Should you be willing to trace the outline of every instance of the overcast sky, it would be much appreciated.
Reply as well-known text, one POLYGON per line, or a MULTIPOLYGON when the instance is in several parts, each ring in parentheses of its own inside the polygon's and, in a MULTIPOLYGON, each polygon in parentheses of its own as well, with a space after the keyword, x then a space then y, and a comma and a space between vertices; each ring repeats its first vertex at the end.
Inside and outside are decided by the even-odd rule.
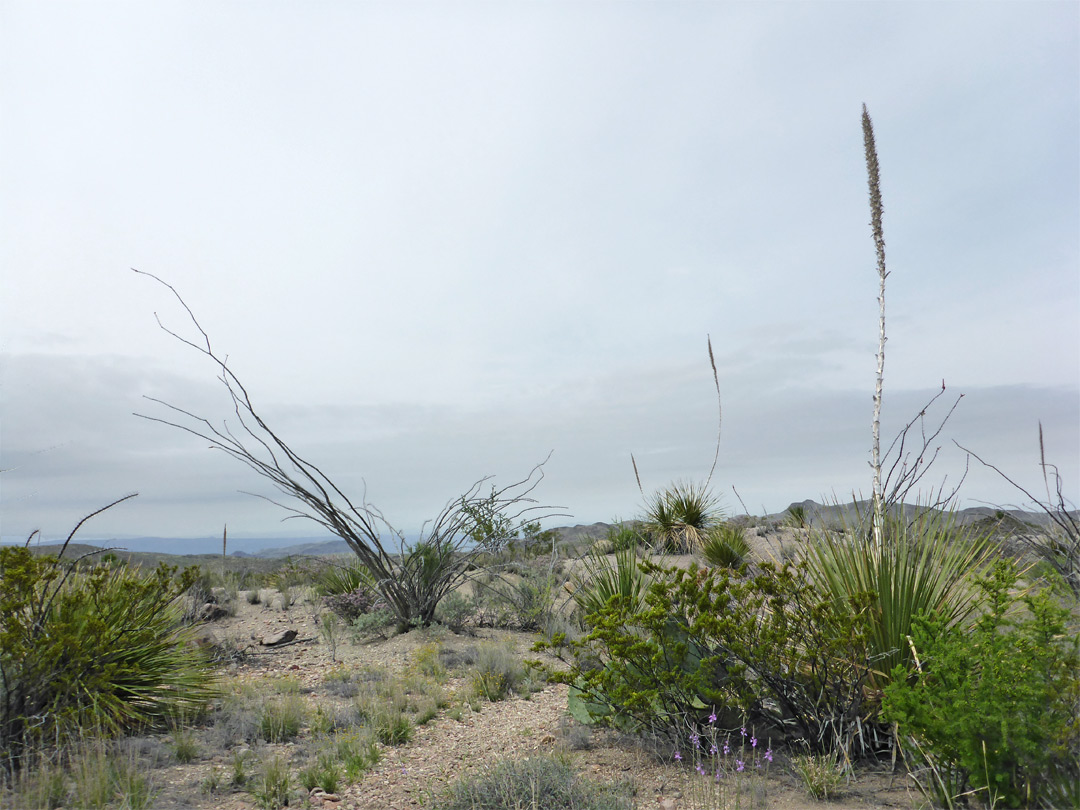
MULTIPOLYGON (((729 512, 772 513, 800 500, 867 495, 878 311, 860 116, 864 101, 873 116, 881 165, 889 278, 883 435, 890 437, 946 382, 939 418, 960 393, 931 483, 957 480, 965 459, 954 438, 1035 492, 1040 485, 1038 422, 1073 500, 1080 480, 1080 65, 1077 2, 916 3, 486 2, 0 2, 0 528, 5 538, 64 537, 81 516, 131 491, 140 495, 88 524, 85 538, 127 534, 173 537, 316 534, 249 492, 275 494, 255 473, 187 434, 133 416, 164 413, 143 397, 156 396, 221 424, 232 416, 212 364, 162 331, 155 320, 194 338, 186 313, 166 289, 129 268, 155 273, 176 287, 276 431, 350 493, 362 493, 407 533, 484 475, 509 484, 553 452, 536 497, 571 514, 556 525, 634 517, 642 504, 629 457, 635 453, 645 490, 706 476, 713 458, 717 406, 705 340, 711 335, 724 407, 720 458, 712 483, 729 512)), ((1025 501, 996 475, 974 467, 961 492, 961 506, 1025 501)))

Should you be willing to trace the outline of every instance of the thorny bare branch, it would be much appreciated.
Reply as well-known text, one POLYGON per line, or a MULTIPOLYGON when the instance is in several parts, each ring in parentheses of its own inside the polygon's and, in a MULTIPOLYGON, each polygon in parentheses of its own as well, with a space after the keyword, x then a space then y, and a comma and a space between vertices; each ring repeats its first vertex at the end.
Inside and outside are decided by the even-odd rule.
MULTIPOLYGON (((943 379, 941 389, 928 401, 914 418, 896 435, 882 459, 883 465, 892 459, 882 485, 883 501, 886 513, 894 507, 902 505, 923 480, 940 453, 940 445, 933 446, 964 396, 960 394, 934 428, 928 432, 926 421, 928 411, 938 399, 944 395, 946 387, 943 379), (913 450, 908 447, 912 431, 918 425, 918 438, 913 450)), ((967 464, 959 482, 947 491, 945 479, 928 499, 919 498, 920 507, 924 509, 942 509, 953 501, 967 474, 967 464)))
POLYGON ((986 461, 972 451, 955 442, 957 446, 984 466, 994 471, 1017 490, 1049 518, 1055 530, 1048 535, 1040 533, 1020 535, 1019 539, 1051 565, 1063 579, 1076 597, 1080 599, 1080 514, 1064 495, 1063 481, 1057 466, 1046 461, 1045 445, 1042 425, 1039 421, 1039 439, 1040 461, 1046 493, 1046 500, 1039 499, 996 466, 986 461))

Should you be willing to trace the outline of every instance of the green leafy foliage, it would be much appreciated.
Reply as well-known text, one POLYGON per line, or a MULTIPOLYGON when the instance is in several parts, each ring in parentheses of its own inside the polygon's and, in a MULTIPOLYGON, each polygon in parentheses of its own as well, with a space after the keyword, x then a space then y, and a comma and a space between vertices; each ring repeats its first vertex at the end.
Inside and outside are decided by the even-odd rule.
POLYGON ((11 756, 8 764, 16 764, 24 748, 34 739, 59 739, 87 729, 115 732, 145 725, 163 726, 173 717, 198 715, 212 695, 212 671, 203 653, 189 641, 190 631, 182 626, 180 598, 198 576, 195 568, 175 576, 175 570, 163 565, 151 573, 124 566, 93 566, 80 568, 57 557, 35 556, 27 548, 0 548, 0 747, 11 756))
POLYGON ((704 727, 709 714, 739 717, 802 739, 815 750, 849 746, 864 726, 854 722, 861 712, 867 667, 865 613, 873 599, 863 593, 842 609, 818 596, 804 566, 765 564, 755 576, 736 576, 728 569, 663 569, 646 562, 641 567, 653 577, 640 607, 624 596, 615 596, 589 617, 591 632, 557 652, 570 664, 566 671, 549 673, 551 679, 571 684, 577 691, 578 702, 594 720, 606 719, 669 738, 683 730, 704 727))
POLYGON ((981 794, 986 804, 1013 807, 1079 806, 1080 800, 1080 766, 1075 755, 1080 748, 1080 720, 1076 710, 1080 699, 1080 638, 1067 625, 1069 614, 1045 593, 1016 597, 1010 593, 1018 579, 1012 562, 998 561, 990 576, 979 581, 990 608, 968 629, 937 615, 916 617, 911 640, 919 658, 908 668, 897 667, 885 692, 884 712, 915 745, 914 758, 930 769, 930 780, 922 785, 936 802, 949 806, 970 789, 981 794))

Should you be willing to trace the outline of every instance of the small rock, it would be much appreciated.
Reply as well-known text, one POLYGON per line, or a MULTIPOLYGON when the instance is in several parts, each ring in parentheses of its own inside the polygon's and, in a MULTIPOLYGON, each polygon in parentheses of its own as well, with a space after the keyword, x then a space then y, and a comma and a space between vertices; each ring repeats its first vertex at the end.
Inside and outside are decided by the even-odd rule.
POLYGON ((207 602, 200 608, 199 615, 199 620, 208 622, 215 621, 225 618, 230 614, 226 608, 212 602, 207 602))
POLYGON ((660 810, 676 810, 677 806, 676 800, 673 798, 662 798, 658 797, 658 802, 660 810))
POLYGON ((294 640, 298 634, 295 629, 286 629, 270 634, 264 635, 261 640, 262 646, 279 646, 290 642, 294 640))

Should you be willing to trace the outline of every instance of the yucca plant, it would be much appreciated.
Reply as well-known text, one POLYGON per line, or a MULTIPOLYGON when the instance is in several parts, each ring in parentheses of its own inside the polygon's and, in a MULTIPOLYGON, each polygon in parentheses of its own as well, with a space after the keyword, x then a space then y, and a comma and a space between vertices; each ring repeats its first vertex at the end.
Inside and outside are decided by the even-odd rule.
POLYGON ((908 641, 916 615, 936 613, 949 626, 966 621, 981 606, 982 596, 974 580, 986 575, 999 553, 990 535, 959 525, 953 510, 919 509, 913 521, 898 513, 885 516, 883 544, 879 546, 864 526, 852 527, 836 535, 825 530, 812 532, 807 548, 813 577, 821 593, 838 605, 847 605, 860 594, 873 594, 874 602, 870 608, 868 638, 875 671, 869 683, 880 688, 888 682, 888 674, 898 665, 908 666, 913 656, 908 641))
POLYGON ((741 569, 748 563, 751 552, 750 544, 746 541, 744 531, 741 527, 723 524, 709 532, 702 545, 702 553, 708 563, 713 566, 718 566, 737 570, 741 569))
POLYGON ((615 596, 624 597, 631 612, 635 612, 642 607, 645 594, 651 580, 640 568, 637 547, 629 546, 615 552, 613 561, 606 555, 595 552, 583 558, 584 573, 574 575, 575 590, 573 597, 586 622, 590 615, 598 613, 615 596))
POLYGON ((699 548, 711 529, 717 525, 722 517, 718 499, 709 489, 707 485, 699 485, 692 482, 677 482, 669 487, 659 490, 647 499, 643 518, 644 527, 658 549, 673 553, 689 553, 699 548))
POLYGON ((88 729, 116 732, 142 726, 166 726, 171 718, 198 716, 214 693, 212 668, 202 651, 190 642, 191 629, 183 627, 181 598, 197 576, 193 569, 176 576, 175 570, 163 565, 150 574, 127 567, 97 566, 84 568, 57 557, 34 556, 27 548, 0 548, 0 747, 6 754, 6 766, 16 767, 31 738, 62 739, 88 729))

